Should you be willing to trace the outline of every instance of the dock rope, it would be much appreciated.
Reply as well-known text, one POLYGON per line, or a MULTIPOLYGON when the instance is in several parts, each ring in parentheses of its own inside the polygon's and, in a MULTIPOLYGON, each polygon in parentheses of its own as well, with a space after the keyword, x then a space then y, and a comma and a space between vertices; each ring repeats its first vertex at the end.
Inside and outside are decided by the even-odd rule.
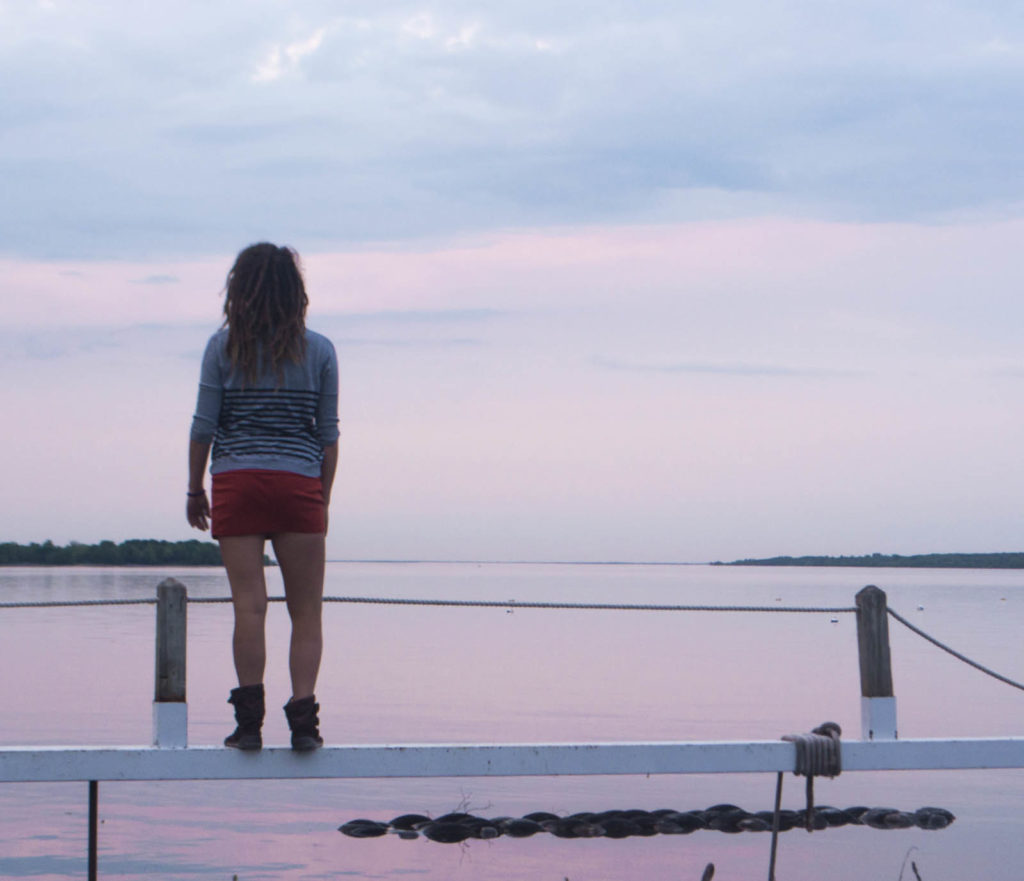
POLYGON ((1000 674, 960 653, 928 634, 911 623, 905 618, 890 608, 887 608, 888 614, 912 631, 934 645, 961 661, 994 678, 1020 690, 1024 690, 1024 685, 1000 674))
MULTIPOLYGON (((517 609, 702 612, 789 613, 840 614, 857 613, 856 606, 831 607, 827 606, 798 607, 792 606, 685 604, 570 603, 571 602, 461 600, 344 596, 324 596, 323 603, 392 605, 401 606, 484 608, 500 608, 512 611, 517 609)), ((136 599, 21 601, 0 602, 0 609, 148 605, 156 605, 156 597, 136 599)), ((1002 682, 1023 691, 1023 684, 1000 674, 957 651, 917 627, 891 608, 887 608, 887 613, 913 632, 970 666, 1002 682)), ((188 604, 229 604, 231 597, 188 597, 188 604)), ((273 596, 268 598, 269 603, 280 603, 286 601, 284 596, 273 596)))
MULTIPOLYGON (((814 776, 837 777, 841 772, 841 748, 840 743, 841 727, 835 722, 824 722, 809 733, 784 735, 781 739, 788 742, 793 742, 796 748, 794 775, 806 776, 806 792, 805 827, 808 832, 814 831, 818 818, 814 804, 814 776)), ((775 881, 775 870, 778 834, 780 830, 782 788, 784 775, 780 771, 777 776, 774 811, 771 830, 772 834, 769 866, 768 881, 775 881)))
MULTIPOLYGON (((323 603, 364 604, 444 607, 470 607, 477 608, 648 611, 663 611, 684 612, 699 611, 722 612, 763 612, 832 614, 855 613, 857 607, 819 607, 716 605, 636 604, 614 603, 581 603, 507 600, 461 600, 340 596, 323 596, 323 603)), ((65 601, 30 601, 0 602, 0 608, 47 608, 52 607, 156 604, 156 598, 139 599, 116 599, 65 601)), ((188 597, 188 604, 218 604, 231 602, 231 597, 188 597)), ((267 597, 270 603, 285 602, 284 596, 267 597)))

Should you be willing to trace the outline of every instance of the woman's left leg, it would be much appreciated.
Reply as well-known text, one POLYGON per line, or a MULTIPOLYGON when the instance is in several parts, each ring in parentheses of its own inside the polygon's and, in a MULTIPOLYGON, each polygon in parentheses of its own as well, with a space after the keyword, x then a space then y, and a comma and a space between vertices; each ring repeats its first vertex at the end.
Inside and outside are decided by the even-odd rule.
POLYGON ((219 540, 222 558, 229 580, 234 610, 233 656, 240 687, 262 684, 266 659, 265 636, 265 622, 267 607, 267 596, 263 560, 265 539, 260 535, 222 537, 219 540))
POLYGON ((271 538, 284 583, 287 608, 291 619, 292 629, 289 660, 292 685, 292 696, 294 700, 310 697, 314 694, 321 658, 323 645, 321 613, 325 564, 325 535, 321 533, 278 533, 271 538))

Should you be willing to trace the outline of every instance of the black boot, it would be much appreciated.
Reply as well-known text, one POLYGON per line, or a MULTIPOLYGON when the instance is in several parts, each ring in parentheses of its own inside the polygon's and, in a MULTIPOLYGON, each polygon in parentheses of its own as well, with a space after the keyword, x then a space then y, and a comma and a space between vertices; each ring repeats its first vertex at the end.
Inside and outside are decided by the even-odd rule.
POLYGON ((261 750, 262 746, 261 729, 265 713, 264 684, 238 687, 232 690, 228 702, 234 705, 237 726, 235 731, 225 739, 224 746, 249 751, 261 750))
POLYGON ((284 709, 291 732, 291 741, 292 749, 298 751, 310 751, 315 750, 322 746, 324 742, 319 733, 319 721, 318 716, 319 706, 316 702, 315 695, 297 700, 292 699, 285 705, 284 709))

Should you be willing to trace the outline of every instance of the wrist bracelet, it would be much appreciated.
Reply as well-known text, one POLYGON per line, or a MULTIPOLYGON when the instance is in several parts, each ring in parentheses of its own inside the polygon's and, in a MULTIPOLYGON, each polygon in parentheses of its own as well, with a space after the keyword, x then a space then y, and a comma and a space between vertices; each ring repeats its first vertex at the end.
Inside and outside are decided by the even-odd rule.
POLYGON ((205 495, 205 488, 196 492, 187 492, 187 497, 193 498, 198 497, 205 495))

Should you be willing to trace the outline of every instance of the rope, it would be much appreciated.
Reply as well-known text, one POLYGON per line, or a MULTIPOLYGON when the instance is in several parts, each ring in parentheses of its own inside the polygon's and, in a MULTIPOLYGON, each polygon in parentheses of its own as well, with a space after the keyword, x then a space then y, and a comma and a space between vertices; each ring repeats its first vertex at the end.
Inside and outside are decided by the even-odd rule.
POLYGON ((841 729, 836 723, 826 722, 816 728, 809 734, 797 734, 785 735, 780 739, 795 743, 796 751, 795 774, 808 777, 819 776, 835 777, 841 773, 841 764, 840 741, 841 729))
POLYGON ((154 605, 158 602, 155 597, 147 599, 94 600, 60 601, 40 601, 6 602, 0 603, 0 608, 41 608, 64 607, 102 606, 125 605, 154 605))
MULTIPOLYGON (((338 602, 383 605, 427 605, 449 609, 456 607, 463 609, 539 609, 586 610, 620 612, 739 612, 810 613, 820 615, 834 615, 855 613, 858 607, 851 605, 711 605, 707 604, 671 605, 655 603, 601 602, 522 602, 518 600, 458 599, 412 599, 382 596, 324 596, 324 602, 338 602)), ((156 598, 146 599, 92 599, 42 600, 19 602, 0 602, 0 609, 51 609, 64 606, 115 605, 155 605, 156 598)), ((1024 684, 1000 674, 969 658, 912 624, 892 609, 885 610, 902 625, 966 664, 992 677, 1024 691, 1024 684)), ((188 603, 210 603, 231 602, 230 596, 188 596, 188 603)), ((267 602, 285 602, 284 596, 270 596, 267 602)))
MULTIPOLYGON (((512 608, 647 611, 679 611, 818 613, 822 614, 855 613, 857 607, 805 607, 635 604, 605 603, 570 603, 519 601, 450 600, 341 596, 324 596, 322 602, 331 603, 397 605, 443 607, 512 608)), ((42 608, 46 607, 156 604, 155 599, 15 602, 0 603, 0 608, 42 608)), ((188 604, 231 603, 231 597, 188 597, 188 604)), ((285 602, 284 596, 268 597, 268 602, 285 602)))
POLYGON ((772 820, 770 855, 768 877, 768 881, 776 881, 775 869, 777 859, 778 835, 780 830, 781 804, 784 773, 778 771, 773 814, 772 820))
POLYGON ((934 645, 961 661, 994 678, 1023 691, 1024 685, 1000 674, 963 655, 920 629, 892 609, 887 607, 888 614, 912 631, 934 645))

